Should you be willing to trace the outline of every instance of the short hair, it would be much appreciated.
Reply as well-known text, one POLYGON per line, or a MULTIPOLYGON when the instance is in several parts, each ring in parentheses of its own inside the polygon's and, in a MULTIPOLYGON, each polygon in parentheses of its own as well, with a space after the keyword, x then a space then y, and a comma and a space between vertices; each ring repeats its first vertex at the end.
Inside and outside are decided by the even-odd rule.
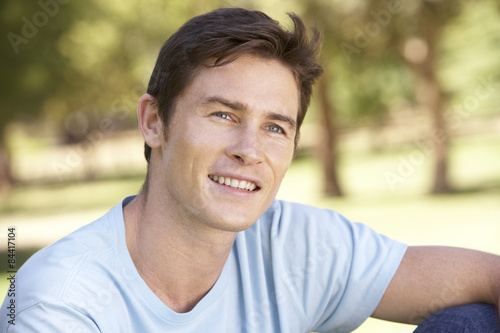
MULTIPOLYGON (((321 34, 317 28, 313 28, 313 35, 310 39, 306 27, 301 19, 296 14, 288 14, 295 25, 292 31, 284 30, 279 23, 260 11, 254 11, 238 8, 222 8, 193 18, 187 22, 165 42, 161 49, 148 86, 147 92, 155 98, 160 117, 167 132, 169 123, 175 109, 176 99, 192 81, 202 66, 207 66, 207 60, 215 59, 214 67, 221 66, 229 63, 245 53, 268 59, 275 59, 291 69, 296 79, 300 93, 300 102, 297 120, 297 133, 294 144, 298 144, 299 130, 304 118, 310 102, 313 84, 322 73, 322 69, 317 60, 321 47, 321 34)), ((149 164, 151 148, 145 143, 145 157, 149 164)))

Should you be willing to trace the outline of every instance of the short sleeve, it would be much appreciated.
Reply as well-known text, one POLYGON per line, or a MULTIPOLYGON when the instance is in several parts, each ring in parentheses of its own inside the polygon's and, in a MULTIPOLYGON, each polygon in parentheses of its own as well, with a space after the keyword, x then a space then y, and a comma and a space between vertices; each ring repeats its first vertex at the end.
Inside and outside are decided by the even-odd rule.
POLYGON ((61 303, 55 303, 41 302, 17 314, 15 318, 14 324, 8 324, 6 333, 37 333, 41 332, 62 333, 72 332, 73 333, 96 333, 100 331, 94 322, 88 317, 61 303))
POLYGON ((295 313, 302 313, 309 329, 320 332, 350 332, 363 323, 375 310, 398 267, 405 253, 407 246, 378 233, 366 225, 352 222, 335 211, 283 202, 275 202, 275 222, 273 226, 274 252, 280 252, 281 261, 273 264, 281 269, 279 282, 295 306, 295 313))
POLYGON ((346 267, 345 282, 342 296, 334 312, 317 328, 317 332, 330 332, 333 327, 340 328, 339 331, 352 331, 364 322, 374 312, 394 275, 406 251, 407 246, 378 233, 364 224, 345 222, 350 224, 352 236, 349 246, 351 250, 350 255, 345 262, 346 267))

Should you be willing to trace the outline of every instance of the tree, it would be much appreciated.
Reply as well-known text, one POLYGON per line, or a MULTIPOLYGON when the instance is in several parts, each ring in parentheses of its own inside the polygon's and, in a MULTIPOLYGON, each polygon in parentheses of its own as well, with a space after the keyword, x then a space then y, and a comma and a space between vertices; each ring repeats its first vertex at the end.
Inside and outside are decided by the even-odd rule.
POLYGON ((455 1, 429 1, 416 2, 404 1, 389 1, 382 6, 379 2, 362 2, 358 4, 355 22, 345 38, 353 42, 340 44, 342 51, 348 58, 351 63, 355 61, 358 71, 365 69, 368 61, 368 66, 381 66, 385 63, 390 63, 396 66, 405 66, 411 69, 415 78, 414 89, 414 100, 420 105, 428 109, 433 121, 430 142, 432 142, 435 159, 435 167, 434 180, 432 188, 432 193, 445 193, 451 190, 448 175, 448 154, 449 138, 444 117, 446 98, 438 78, 437 69, 439 58, 439 44, 441 40, 441 33, 448 22, 460 13, 460 3, 455 1))
POLYGON ((0 115, 0 189, 7 189, 12 184, 6 140, 6 131, 9 124, 15 121, 30 122, 44 120, 51 123, 54 130, 59 132, 63 142, 77 143, 86 140, 94 134, 102 135, 111 129, 135 124, 135 110, 138 99, 146 90, 148 79, 161 44, 188 18, 214 8, 217 1, 205 1, 197 4, 192 0, 179 0, 163 1, 147 0, 140 2, 130 0, 116 1, 88 1, 46 0, 22 2, 14 0, 5 0, 0 3, 2 42, 0 50, 0 72, 4 75, 0 85, 0 98, 2 102, 2 111, 0 115))
POLYGON ((342 192, 338 178, 338 152, 337 148, 338 136, 337 130, 334 121, 336 119, 334 111, 335 110, 330 101, 328 92, 329 77, 326 71, 320 79, 317 85, 317 90, 321 114, 321 127, 322 131, 321 135, 322 139, 319 149, 321 159, 323 163, 324 193, 329 196, 342 196, 342 192))
POLYGON ((341 20, 342 11, 334 10, 334 7, 330 4, 319 1, 308 1, 303 15, 309 22, 317 24, 321 27, 324 35, 324 41, 322 54, 322 58, 324 65, 324 73, 317 84, 316 91, 320 114, 320 134, 321 140, 318 141, 319 145, 317 149, 322 166, 323 176, 323 191, 326 196, 342 196, 343 193, 339 179, 338 168, 339 155, 338 150, 338 131, 337 118, 335 103, 332 102, 330 84, 332 82, 331 77, 336 74, 331 70, 332 58, 338 57, 334 47, 339 41, 339 29, 338 25, 341 20))
POLYGON ((438 79, 437 69, 439 58, 438 48, 441 40, 442 32, 446 24, 460 12, 459 3, 454 1, 438 2, 421 2, 415 11, 419 20, 412 31, 403 31, 402 38, 404 39, 403 58, 412 69, 417 80, 415 85, 417 101, 428 108, 431 114, 434 129, 430 139, 434 147, 435 163, 434 179, 432 189, 432 193, 438 194, 453 191, 448 175, 449 165, 448 160, 449 136, 444 115, 447 98, 438 79))
POLYGON ((0 23, 0 30, 3 36, 0 51, 0 68, 3 78, 0 82, 0 98, 2 102, 2 110, 0 114, 0 192, 4 192, 12 185, 13 179, 10 170, 9 154, 6 142, 6 132, 8 124, 14 120, 31 121, 41 112, 41 106, 46 96, 51 93, 58 81, 63 80, 63 74, 57 65, 63 61, 53 44, 47 41, 55 40, 61 35, 69 23, 64 15, 59 14, 66 10, 65 6, 56 1, 22 2, 7 0, 0 3, 0 12, 2 16, 0 23))

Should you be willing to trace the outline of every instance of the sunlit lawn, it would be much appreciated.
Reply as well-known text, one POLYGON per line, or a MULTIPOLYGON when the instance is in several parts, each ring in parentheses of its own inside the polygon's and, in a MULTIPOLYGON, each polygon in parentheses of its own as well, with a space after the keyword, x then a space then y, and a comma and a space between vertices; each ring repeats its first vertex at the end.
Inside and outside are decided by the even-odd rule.
MULTIPOLYGON (((453 146, 451 157, 452 163, 451 178, 459 192, 443 196, 431 196, 426 194, 430 188, 432 159, 429 155, 415 149, 377 153, 359 151, 342 153, 340 176, 346 194, 344 198, 322 198, 321 193, 321 176, 317 162, 307 158, 298 159, 292 166, 277 197, 338 210, 352 220, 367 223, 378 231, 411 245, 435 244, 468 247, 500 254, 500 142, 500 138, 491 138, 459 140, 453 146), (387 180, 388 172, 402 177, 392 187, 387 180)), ((26 227, 60 220, 73 229, 96 218, 113 206, 125 195, 137 193, 142 183, 142 176, 85 182, 26 185, 16 188, 0 206, 0 224, 3 229, 12 224, 20 230, 26 227)), ((355 332, 360 333, 376 332, 393 333, 412 332, 414 327, 370 320, 355 332)), ((4 294, 8 287, 5 274, 0 277, 0 293, 4 294)), ((7 258, 3 258, 0 264, 4 273, 7 258)), ((17 242, 22 243, 22 231, 17 242)))

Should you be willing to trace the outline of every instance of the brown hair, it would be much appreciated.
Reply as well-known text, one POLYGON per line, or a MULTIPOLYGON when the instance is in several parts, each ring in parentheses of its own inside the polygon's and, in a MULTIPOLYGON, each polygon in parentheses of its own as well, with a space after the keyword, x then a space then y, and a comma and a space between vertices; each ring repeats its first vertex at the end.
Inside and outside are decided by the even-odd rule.
MULTIPOLYGON (((236 8, 222 8, 193 18, 186 23, 164 43, 161 49, 146 92, 155 97, 161 119, 167 128, 176 104, 176 99, 192 81, 200 68, 210 59, 215 59, 214 66, 222 66, 234 60, 242 54, 250 54, 269 59, 275 59, 280 61, 291 69, 295 76, 300 90, 300 107, 297 118, 297 135, 295 140, 297 144, 299 130, 309 105, 312 92, 312 86, 316 80, 322 73, 322 69, 317 60, 321 45, 321 37, 318 29, 313 29, 313 36, 310 40, 303 22, 296 14, 289 14, 295 28, 291 31, 284 30, 277 22, 262 12, 236 8)), ((145 157, 149 163, 151 148, 145 143, 145 157)))

